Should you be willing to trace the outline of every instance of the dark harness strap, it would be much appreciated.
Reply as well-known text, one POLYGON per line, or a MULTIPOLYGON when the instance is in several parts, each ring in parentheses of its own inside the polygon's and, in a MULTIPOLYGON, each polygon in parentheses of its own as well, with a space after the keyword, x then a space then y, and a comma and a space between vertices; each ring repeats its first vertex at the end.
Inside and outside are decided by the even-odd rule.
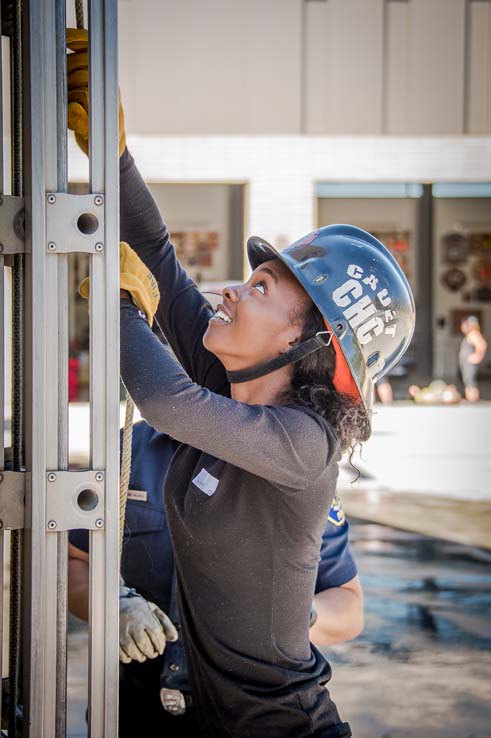
POLYGON ((330 345, 332 338, 332 332, 324 331, 318 333, 314 336, 275 358, 251 368, 247 369, 226 372, 228 381, 232 384, 247 382, 268 374, 277 370, 289 364, 297 362, 306 356, 330 345))

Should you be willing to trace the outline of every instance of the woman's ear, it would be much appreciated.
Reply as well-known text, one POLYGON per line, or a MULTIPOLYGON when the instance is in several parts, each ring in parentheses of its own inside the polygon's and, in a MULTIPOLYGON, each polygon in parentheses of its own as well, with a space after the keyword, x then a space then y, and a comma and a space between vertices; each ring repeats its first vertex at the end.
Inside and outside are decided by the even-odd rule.
POLYGON ((288 342, 288 347, 289 349, 293 348, 300 343, 302 334, 302 325, 297 325, 295 326, 291 326, 289 339, 288 342))

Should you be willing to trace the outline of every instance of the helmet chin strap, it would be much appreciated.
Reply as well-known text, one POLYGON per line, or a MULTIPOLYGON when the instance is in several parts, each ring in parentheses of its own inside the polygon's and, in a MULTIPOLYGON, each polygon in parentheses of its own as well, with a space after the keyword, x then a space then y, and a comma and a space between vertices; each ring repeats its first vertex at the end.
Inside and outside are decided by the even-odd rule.
POLYGON ((306 356, 330 345, 332 338, 332 331, 320 331, 316 335, 292 348, 273 359, 250 368, 233 371, 226 371, 228 381, 232 384, 242 383, 253 380, 266 375, 290 364, 297 362, 306 356))

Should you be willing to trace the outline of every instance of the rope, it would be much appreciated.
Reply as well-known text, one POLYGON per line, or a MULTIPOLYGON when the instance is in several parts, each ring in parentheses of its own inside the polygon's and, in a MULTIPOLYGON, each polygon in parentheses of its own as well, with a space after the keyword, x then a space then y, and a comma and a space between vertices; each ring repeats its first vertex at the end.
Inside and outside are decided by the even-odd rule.
POLYGON ((84 15, 83 0, 75 0, 76 23, 78 29, 84 28, 84 15))
POLYGON ((122 457, 120 479, 120 514, 119 540, 120 560, 122 553, 123 539, 125 524, 125 517, 130 475, 131 463, 132 441, 134 403, 128 392, 126 394, 126 402, 125 423, 123 432, 122 457))

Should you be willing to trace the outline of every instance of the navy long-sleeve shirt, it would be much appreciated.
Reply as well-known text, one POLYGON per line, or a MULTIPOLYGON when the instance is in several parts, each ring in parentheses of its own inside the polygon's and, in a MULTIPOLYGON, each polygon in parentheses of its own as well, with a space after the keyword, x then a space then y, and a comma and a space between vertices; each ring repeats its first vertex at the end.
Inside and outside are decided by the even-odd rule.
POLYGON ((178 262, 158 210, 127 151, 121 161, 121 191, 122 237, 130 243, 156 277, 162 295, 157 317, 178 360, 153 334, 143 316, 129 300, 121 301, 121 375, 144 418, 159 431, 167 433, 180 442, 167 476, 165 487, 166 510, 174 546, 181 619, 194 704, 201 724, 210 737, 259 738, 293 738, 349 736, 349 727, 342 723, 324 685, 330 677, 329 665, 307 637, 325 516, 335 490, 339 445, 329 424, 314 412, 298 406, 250 405, 232 400, 224 369, 218 359, 204 348, 201 340, 212 314, 211 308, 178 262))

